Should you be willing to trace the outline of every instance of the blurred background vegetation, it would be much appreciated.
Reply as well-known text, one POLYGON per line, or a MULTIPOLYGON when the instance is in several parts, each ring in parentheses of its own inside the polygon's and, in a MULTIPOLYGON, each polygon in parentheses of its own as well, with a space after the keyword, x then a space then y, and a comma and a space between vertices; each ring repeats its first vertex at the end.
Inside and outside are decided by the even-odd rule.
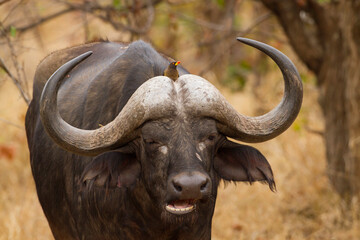
POLYGON ((255 39, 276 47, 290 57, 298 68, 304 84, 304 104, 299 116, 290 129, 276 139, 256 145, 268 159, 274 171, 278 192, 274 194, 260 184, 221 187, 218 198, 213 224, 213 239, 280 239, 360 239, 360 209, 359 205, 360 177, 360 21, 360 0, 260 0, 83 0, 0 0, 0 142, 0 239, 52 239, 51 233, 38 202, 30 168, 24 128, 24 118, 31 95, 32 78, 39 62, 52 51, 88 42, 104 40, 126 42, 142 39, 151 43, 159 51, 181 61, 182 65, 192 73, 202 76, 217 86, 239 112, 252 116, 262 114, 273 108, 281 99, 283 87, 281 75, 275 63, 255 49, 240 44, 234 39, 241 36, 255 39))

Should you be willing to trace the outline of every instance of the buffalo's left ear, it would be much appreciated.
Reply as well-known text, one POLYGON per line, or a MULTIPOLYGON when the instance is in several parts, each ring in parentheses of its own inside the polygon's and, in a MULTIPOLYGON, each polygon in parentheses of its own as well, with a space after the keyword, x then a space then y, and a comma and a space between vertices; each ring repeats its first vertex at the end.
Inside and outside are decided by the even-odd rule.
POLYGON ((98 187, 110 188, 114 188, 116 187, 120 188, 129 187, 135 183, 140 173, 140 165, 136 158, 135 153, 131 153, 130 148, 126 147, 117 150, 104 153, 94 158, 85 168, 81 177, 80 181, 85 188, 89 191, 94 185, 98 187))
POLYGON ((271 190, 275 192, 276 188, 272 170, 270 165, 264 156, 256 149, 250 146, 243 145, 239 144, 226 140, 223 146, 218 150, 214 160, 214 167, 216 171, 222 179, 230 181, 245 181, 251 183, 255 181, 259 181, 266 182, 271 190))

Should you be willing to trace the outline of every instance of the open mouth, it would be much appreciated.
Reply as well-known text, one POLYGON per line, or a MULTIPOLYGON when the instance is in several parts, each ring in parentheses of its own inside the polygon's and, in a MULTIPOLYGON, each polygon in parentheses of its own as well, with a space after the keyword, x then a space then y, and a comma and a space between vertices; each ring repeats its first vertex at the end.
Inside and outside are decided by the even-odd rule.
POLYGON ((179 200, 173 201, 167 204, 165 208, 169 213, 180 215, 189 213, 193 211, 196 207, 195 200, 194 200, 188 199, 190 200, 179 200))

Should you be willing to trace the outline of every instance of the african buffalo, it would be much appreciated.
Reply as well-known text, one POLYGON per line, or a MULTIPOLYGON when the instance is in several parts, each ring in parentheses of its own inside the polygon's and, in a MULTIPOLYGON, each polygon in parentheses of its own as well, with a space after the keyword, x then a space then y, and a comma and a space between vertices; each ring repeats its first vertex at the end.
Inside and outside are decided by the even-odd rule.
POLYGON ((258 117, 250 117, 238 114, 216 88, 205 79, 188 73, 184 68, 179 68, 179 77, 175 82, 162 74, 172 60, 156 51, 148 44, 142 41, 125 44, 110 42, 101 42, 82 45, 52 53, 41 62, 35 74, 33 89, 33 99, 26 114, 26 129, 32 170, 39 199, 55 239, 210 239, 212 218, 220 180, 253 182, 258 181, 266 182, 272 191, 276 188, 271 167, 263 155, 255 148, 230 141, 229 137, 245 142, 261 142, 274 138, 288 128, 297 116, 302 102, 302 83, 296 68, 288 58, 277 50, 263 43, 243 38, 237 38, 242 42, 257 48, 272 58, 282 71, 285 84, 284 96, 280 104, 269 113, 258 117))

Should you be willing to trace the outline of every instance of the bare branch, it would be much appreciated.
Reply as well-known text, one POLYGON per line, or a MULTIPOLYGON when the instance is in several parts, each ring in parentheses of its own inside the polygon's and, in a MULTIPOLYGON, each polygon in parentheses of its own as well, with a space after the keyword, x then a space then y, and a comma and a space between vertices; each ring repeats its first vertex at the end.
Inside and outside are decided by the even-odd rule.
POLYGON ((167 0, 167 3, 170 5, 176 5, 174 6, 178 5, 182 5, 196 2, 198 0, 178 0, 180 1, 176 0, 167 0))
POLYGON ((4 37, 10 50, 11 54, 11 58, 13 63, 15 67, 17 76, 14 76, 10 71, 1 57, 0 58, 0 68, 2 68, 5 72, 12 80, 20 92, 21 95, 27 104, 28 106, 30 103, 30 99, 29 95, 26 90, 23 89, 22 83, 26 86, 28 85, 25 82, 25 77, 22 82, 21 74, 22 69, 18 63, 14 48, 9 38, 4 29, 2 22, 0 22, 0 30, 4 37))
MULTIPOLYGON (((34 28, 43 23, 73 11, 81 11, 85 13, 89 13, 102 20, 106 22, 111 24, 116 30, 123 30, 139 34, 143 34, 147 32, 151 26, 154 19, 155 12, 153 7, 163 1, 161 0, 146 0, 146 2, 140 5, 137 10, 146 9, 148 10, 148 17, 145 25, 141 28, 137 28, 132 26, 128 26, 121 23, 118 19, 127 14, 129 14, 130 10, 129 8, 125 8, 117 10, 110 6, 103 6, 99 5, 96 1, 86 1, 81 4, 75 4, 70 2, 64 1, 60 1, 66 4, 67 8, 55 13, 45 17, 40 18, 36 21, 29 24, 25 26, 16 28, 18 32, 24 32, 34 28)), ((10 26, 6 28, 5 32, 8 33, 10 32, 10 26)))
POLYGON ((212 41, 201 42, 197 45, 202 46, 204 46, 216 44, 220 43, 222 41, 227 38, 241 37, 245 36, 249 34, 258 26, 262 23, 269 19, 272 15, 272 14, 273 13, 269 12, 265 14, 260 16, 256 19, 255 19, 253 23, 251 24, 246 28, 242 30, 240 29, 235 29, 233 26, 230 32, 229 32, 216 39, 210 40, 212 41))
POLYGON ((218 24, 206 21, 205 20, 192 18, 192 17, 182 13, 178 12, 172 12, 172 14, 173 14, 177 17, 184 20, 195 24, 212 30, 219 31, 226 31, 229 30, 225 28, 224 24, 218 24))
MULTIPOLYGON (((259 25, 271 17, 272 14, 269 12, 259 17, 251 24, 246 29, 242 30, 237 30, 233 28, 232 28, 230 32, 221 37, 211 41, 199 43, 199 46, 206 46, 221 43, 219 42, 224 41, 225 38, 234 37, 242 37, 250 33, 259 25)), ((229 50, 238 42, 233 42, 233 43, 229 45, 225 51, 222 51, 216 52, 206 67, 200 71, 199 75, 202 75, 209 71, 212 67, 216 65, 218 61, 221 57, 229 52, 229 50)))
POLYGON ((309 132, 310 133, 317 135, 321 137, 324 137, 324 132, 326 131, 322 130, 319 130, 313 129, 310 127, 306 125, 305 126, 305 130, 309 132))
POLYGON ((222 56, 227 54, 229 51, 229 49, 234 45, 232 44, 227 48, 226 47, 225 51, 217 51, 212 58, 207 66, 201 70, 198 74, 198 75, 202 76, 215 66, 218 62, 218 61, 222 56))
POLYGON ((9 16, 11 16, 14 11, 26 0, 22 0, 19 2, 9 10, 7 14, 4 19, 1 20, 3 23, 7 21, 5 20, 7 20, 9 16))
POLYGON ((1 5, 5 3, 11 1, 9 0, 2 0, 1 2, 0 0, 0 5, 1 5))
POLYGON ((146 8, 148 12, 147 20, 143 27, 139 28, 121 23, 119 19, 131 13, 131 9, 127 7, 120 9, 116 10, 112 7, 99 5, 97 2, 92 2, 85 6, 84 4, 75 4, 68 2, 64 2, 69 8, 89 13, 105 22, 106 22, 112 25, 114 29, 126 31, 137 34, 146 34, 152 25, 154 18, 155 14, 154 5, 155 5, 163 1, 161 0, 156 0, 154 1, 150 0, 146 0, 146 2, 137 7, 135 10, 138 11, 146 8))
MULTIPOLYGON (((47 16, 43 18, 38 19, 38 20, 23 27, 18 27, 17 30, 19 32, 24 32, 38 26, 39 25, 43 23, 53 19, 70 12, 73 11, 77 10, 76 9, 68 8, 48 16, 47 16)), ((10 30, 10 28, 8 28, 7 27, 6 32, 9 32, 10 30)))
POLYGON ((6 66, 2 58, 0 56, 0 68, 2 68, 12 80, 13 82, 16 86, 20 92, 22 97, 29 106, 31 100, 30 99, 28 95, 23 89, 20 82, 9 70, 6 66))
POLYGON ((11 122, 11 121, 1 118, 0 117, 0 122, 2 122, 6 124, 10 125, 23 130, 24 129, 23 126, 21 126, 17 124, 11 122))

